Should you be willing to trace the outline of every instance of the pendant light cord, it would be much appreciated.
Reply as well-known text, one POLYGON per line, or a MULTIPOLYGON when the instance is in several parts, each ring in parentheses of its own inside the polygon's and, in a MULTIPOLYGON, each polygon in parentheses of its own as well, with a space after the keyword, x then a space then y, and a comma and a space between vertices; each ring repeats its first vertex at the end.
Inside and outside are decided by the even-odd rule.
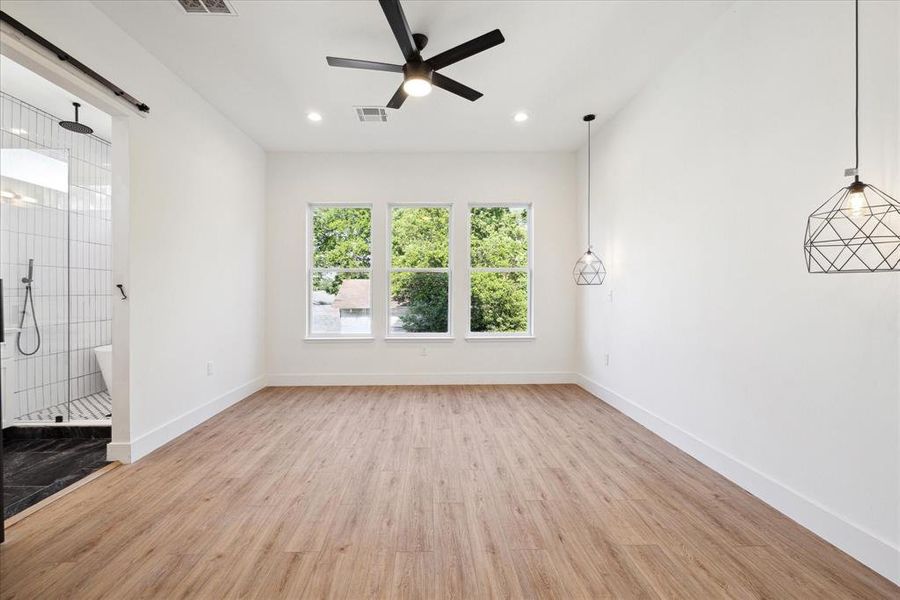
POLYGON ((591 242, 591 122, 588 120, 588 142, 587 163, 588 179, 587 192, 588 216, 587 220, 588 238, 588 249, 590 250, 592 245, 591 242))
POLYGON ((858 174, 859 164, 859 0, 855 0, 855 167, 857 171, 856 180, 859 180, 858 174))

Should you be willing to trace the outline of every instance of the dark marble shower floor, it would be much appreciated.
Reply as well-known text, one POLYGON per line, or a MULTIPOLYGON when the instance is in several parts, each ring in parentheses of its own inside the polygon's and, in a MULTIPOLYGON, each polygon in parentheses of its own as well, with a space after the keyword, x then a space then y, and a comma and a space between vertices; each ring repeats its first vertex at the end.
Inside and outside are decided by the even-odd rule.
POLYGON ((3 430, 3 479, 4 519, 18 513, 106 465, 106 445, 110 442, 111 428, 107 426, 87 427, 60 426, 56 427, 12 427, 3 430))

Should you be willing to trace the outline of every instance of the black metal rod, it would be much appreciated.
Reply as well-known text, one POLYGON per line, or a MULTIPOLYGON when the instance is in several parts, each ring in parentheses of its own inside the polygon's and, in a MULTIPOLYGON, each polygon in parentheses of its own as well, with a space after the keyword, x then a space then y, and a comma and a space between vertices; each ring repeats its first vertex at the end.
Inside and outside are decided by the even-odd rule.
POLYGON ((857 169, 856 180, 859 180, 858 172, 859 166, 859 0, 855 0, 855 168, 857 169))
POLYGON ((4 12, 0 11, 0 22, 6 23, 15 30, 52 53, 60 60, 68 63, 110 91, 117 97, 121 98, 132 105, 140 112, 149 113, 149 106, 127 93, 107 79, 68 54, 63 50, 24 25, 4 12))
POLYGON ((588 238, 588 249, 591 250, 591 172, 591 122, 589 119, 588 124, 588 140, 587 163, 588 174, 587 172, 588 180, 587 190, 588 202, 587 218, 588 238))

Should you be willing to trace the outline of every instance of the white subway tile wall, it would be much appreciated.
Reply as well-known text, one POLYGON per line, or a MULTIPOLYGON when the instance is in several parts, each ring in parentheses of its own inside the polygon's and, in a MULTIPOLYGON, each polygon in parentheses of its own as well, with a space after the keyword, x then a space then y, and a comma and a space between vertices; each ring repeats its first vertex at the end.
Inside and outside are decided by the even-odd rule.
MULTIPOLYGON (((59 127, 57 118, 4 93, 0 93, 0 149, 27 149, 68 162, 68 193, 24 179, 0 176, 0 275, 4 283, 5 327, 18 326, 25 297, 25 286, 21 280, 26 274, 30 257, 35 261, 32 291, 42 347, 31 357, 17 351, 15 335, 6 337, 15 367, 13 418, 106 390, 93 349, 111 343, 112 280, 110 143, 95 136, 74 134, 59 127)), ((37 342, 29 307, 21 340, 22 350, 30 352, 37 342)))

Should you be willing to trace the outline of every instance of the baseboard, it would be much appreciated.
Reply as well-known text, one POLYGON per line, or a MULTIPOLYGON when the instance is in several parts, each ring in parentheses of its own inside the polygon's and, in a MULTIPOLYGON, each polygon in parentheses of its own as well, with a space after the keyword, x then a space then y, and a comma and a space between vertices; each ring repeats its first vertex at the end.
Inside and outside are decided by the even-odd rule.
POLYGON ((579 386, 693 457, 857 560, 895 583, 900 584, 900 548, 832 512, 823 506, 734 457, 712 446, 670 422, 583 375, 576 374, 575 381, 579 386))
POLYGON ((123 464, 129 464, 133 462, 131 452, 131 443, 120 443, 112 442, 107 445, 107 460, 112 462, 116 461, 123 464))
POLYGON ((269 374, 268 385, 274 387, 301 386, 357 386, 380 385, 467 385, 490 384, 553 384, 574 383, 573 374, 569 372, 445 372, 441 373, 332 373, 310 374, 269 374))
POLYGON ((128 443, 111 443, 107 445, 107 460, 116 460, 126 464, 136 461, 158 448, 241 400, 262 389, 266 386, 266 376, 260 376, 247 383, 237 387, 214 399, 150 431, 128 443))

